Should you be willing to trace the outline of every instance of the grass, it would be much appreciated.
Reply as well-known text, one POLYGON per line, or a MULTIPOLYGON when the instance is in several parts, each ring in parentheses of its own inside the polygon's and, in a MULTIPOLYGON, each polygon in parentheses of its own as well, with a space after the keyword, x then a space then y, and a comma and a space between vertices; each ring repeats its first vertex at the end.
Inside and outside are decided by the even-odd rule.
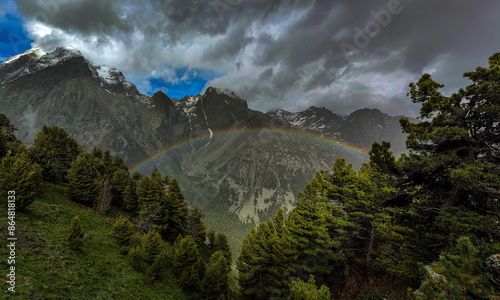
MULTIPOLYGON (((0 294, 0 298, 5 299, 15 298, 24 299, 178 299, 186 298, 175 282, 167 261, 160 276, 153 282, 147 278, 144 270, 136 270, 132 268, 127 256, 121 253, 121 246, 114 242, 111 232, 112 217, 97 214, 92 209, 68 200, 67 189, 64 185, 46 185, 25 212, 16 212, 16 238, 16 293, 7 292, 8 287, 5 278, 1 284, 3 288, 0 294), (84 244, 80 250, 73 250, 68 247, 69 225, 71 220, 75 215, 79 216, 85 232, 84 244)), ((5 209, 0 218, 0 274, 7 274, 10 266, 8 262, 7 233, 7 215, 5 209)), ((139 237, 134 237, 134 244, 139 244, 139 237)))

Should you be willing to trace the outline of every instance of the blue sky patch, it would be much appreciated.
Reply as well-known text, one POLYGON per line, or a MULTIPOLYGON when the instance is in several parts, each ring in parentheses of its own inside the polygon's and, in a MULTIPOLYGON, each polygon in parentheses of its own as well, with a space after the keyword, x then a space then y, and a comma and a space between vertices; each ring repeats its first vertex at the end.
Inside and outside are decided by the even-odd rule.
POLYGON ((3 17, 0 17, 0 62, 4 62, 7 58, 23 52, 30 49, 33 41, 27 37, 27 33, 23 27, 23 20, 19 17, 10 13, 6 13, 3 17))
POLYGON ((214 79, 222 76, 222 74, 218 74, 212 71, 193 69, 184 68, 176 70, 176 77, 178 81, 174 83, 170 82, 165 83, 163 78, 148 78, 151 86, 152 92, 147 94, 152 94, 159 90, 165 91, 167 88, 166 94, 171 98, 175 98, 180 99, 187 95, 187 96, 194 95, 201 93, 207 82, 214 79), (185 80, 181 79, 186 76, 185 80))

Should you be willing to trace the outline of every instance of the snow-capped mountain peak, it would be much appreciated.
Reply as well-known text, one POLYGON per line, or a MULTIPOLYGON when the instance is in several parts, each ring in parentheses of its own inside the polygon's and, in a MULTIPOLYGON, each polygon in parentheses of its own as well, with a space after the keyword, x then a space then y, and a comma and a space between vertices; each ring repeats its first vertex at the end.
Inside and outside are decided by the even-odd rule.
POLYGON ((42 55, 38 60, 36 64, 33 69, 33 72, 38 71, 45 68, 54 66, 62 63, 66 61, 74 58, 83 57, 80 51, 77 50, 70 46, 65 47, 58 47, 52 52, 42 55))
POLYGON ((185 108, 189 108, 194 106, 202 96, 201 94, 197 94, 197 95, 186 96, 177 101, 175 101, 176 106, 181 106, 185 108))
POLYGON ((90 71, 92 77, 99 82, 101 86, 111 92, 131 94, 139 94, 137 90, 133 84, 126 80, 122 73, 112 67, 96 65, 86 59, 80 51, 71 46, 65 46, 63 47, 57 47, 53 52, 45 53, 40 47, 35 47, 18 55, 12 57, 0 65, 0 86, 18 79, 18 78, 38 72, 48 68, 58 66, 74 59, 80 59, 75 62, 84 73, 90 71))
POLYGON ((20 54, 9 58, 4 63, 0 64, 0 84, 3 84, 14 81, 20 77, 35 73, 44 69, 61 64, 73 58, 83 57, 79 51, 70 46, 65 47, 58 47, 52 52, 46 53, 39 47, 35 47, 20 54))
POLYGON ((117 68, 101 65, 95 65, 89 62, 90 67, 95 70, 94 76, 98 78, 101 82, 103 86, 117 86, 115 85, 123 86, 123 89, 126 90, 135 89, 135 86, 127 80, 121 72, 116 69, 117 68))
POLYGON ((18 60, 19 58, 28 56, 33 57, 34 57, 37 59, 46 54, 40 47, 37 46, 17 55, 11 57, 7 59, 4 63, 5 64, 10 64, 18 60))

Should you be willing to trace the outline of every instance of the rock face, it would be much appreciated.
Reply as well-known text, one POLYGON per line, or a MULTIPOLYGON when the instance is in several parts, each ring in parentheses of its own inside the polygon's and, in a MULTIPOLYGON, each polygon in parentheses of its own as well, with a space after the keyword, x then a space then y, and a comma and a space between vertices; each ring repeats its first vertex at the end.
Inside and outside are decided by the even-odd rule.
MULTIPOLYGON (((357 168, 368 161, 366 154, 350 151, 338 146, 337 142, 346 142, 368 150, 372 143, 386 138, 395 145, 404 144, 404 136, 398 132, 397 120, 376 110, 360 110, 347 117, 341 117, 324 108, 313 107, 303 112, 295 113, 279 110, 263 113, 249 109, 247 102, 230 91, 209 87, 205 93, 176 100, 160 92, 150 96, 143 95, 114 68, 95 65, 87 60, 75 49, 66 46, 47 54, 35 48, 8 60, 0 65, 0 112, 4 113, 18 129, 16 136, 29 146, 43 125, 56 125, 63 128, 89 151, 95 146, 110 148, 113 154, 124 158, 129 167, 136 167, 146 175, 156 166, 162 173, 178 179, 188 200, 194 205, 200 204, 204 210, 231 211, 243 221, 263 222, 281 206, 288 210, 293 207, 298 190, 314 177, 316 170, 332 168, 336 158, 343 157, 357 168), (336 143, 318 139, 319 135, 337 139, 336 143)), ((396 146, 395 153, 402 151, 396 146)))
POLYGON ((159 125, 168 113, 168 107, 154 110, 154 105, 160 101, 156 98, 140 95, 135 87, 113 68, 97 67, 87 60, 76 50, 69 48, 57 48, 54 52, 40 56, 41 50, 32 50, 14 59, 10 59, 0 65, 1 82, 0 95, 1 111, 8 116, 18 129, 16 135, 29 146, 43 125, 56 125, 65 129, 87 149, 91 149, 95 146, 107 147, 120 155, 129 163, 137 162, 163 145, 165 141, 158 141, 157 134, 161 133, 159 125), (14 64, 17 69, 12 70, 14 64))
POLYGON ((486 271, 492 275, 491 281, 492 280, 495 285, 500 288, 500 254, 495 254, 487 258, 485 265, 486 265, 486 271))
POLYGON ((406 136, 402 131, 399 122, 400 116, 392 117, 379 111, 378 109, 361 109, 354 112, 348 116, 343 118, 337 115, 325 108, 319 108, 313 106, 305 111, 294 113, 283 110, 273 110, 266 113, 273 118, 280 121, 285 127, 299 131, 315 133, 322 136, 336 139, 367 151, 371 150, 371 145, 375 142, 387 141, 391 142, 391 149, 396 157, 405 152, 406 148, 405 144, 406 136))

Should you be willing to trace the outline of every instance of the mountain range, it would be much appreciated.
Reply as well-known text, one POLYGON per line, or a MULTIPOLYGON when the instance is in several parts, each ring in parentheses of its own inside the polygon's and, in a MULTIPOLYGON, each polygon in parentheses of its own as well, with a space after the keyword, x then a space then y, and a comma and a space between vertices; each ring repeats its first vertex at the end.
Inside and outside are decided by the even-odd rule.
MULTIPOLYGON (((398 124, 399 117, 389 116, 376 109, 360 109, 347 116, 340 116, 325 108, 311 107, 303 112, 290 112, 278 109, 265 113, 250 109, 246 101, 230 90, 208 87, 203 94, 187 96, 181 99, 172 99, 160 91, 152 95, 143 95, 115 68, 93 64, 76 49, 69 47, 60 47, 49 54, 37 47, 10 58, 0 65, 0 112, 5 114, 18 129, 16 136, 29 146, 43 125, 55 125, 64 129, 86 149, 90 150, 96 146, 109 148, 113 154, 121 156, 130 167, 146 174, 155 168, 179 181, 187 200, 194 205, 200 205, 204 211, 236 215, 241 222, 263 222, 280 207, 288 211, 294 206, 297 193, 321 169, 330 169, 337 158, 342 157, 358 168, 368 160, 367 152, 373 142, 390 141, 397 156, 405 151, 405 137, 398 124)), ((207 220, 208 225, 217 226, 216 222, 207 220)))

